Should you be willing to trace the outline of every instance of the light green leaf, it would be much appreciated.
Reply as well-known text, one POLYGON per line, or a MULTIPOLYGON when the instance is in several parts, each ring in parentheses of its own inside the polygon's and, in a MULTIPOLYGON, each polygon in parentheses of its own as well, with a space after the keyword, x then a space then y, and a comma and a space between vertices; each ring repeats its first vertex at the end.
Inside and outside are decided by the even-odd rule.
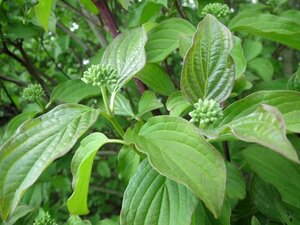
POLYGON ((142 95, 138 105, 138 116, 140 117, 146 113, 151 111, 157 109, 164 107, 164 106, 157 98, 153 92, 146 90, 142 95))
POLYGON ((31 112, 24 112, 16 116, 11 120, 9 122, 7 125, 3 138, 3 141, 5 141, 13 135, 16 131, 19 126, 24 122, 28 120, 33 118, 37 113, 38 112, 34 112, 30 111, 31 112))
POLYGON ((138 154, 129 146, 124 145, 121 149, 118 155, 118 170, 120 178, 126 182, 124 183, 128 183, 131 177, 136 173, 138 166, 140 162, 140 158, 138 154))
POLYGON ((288 10, 287 10, 280 14, 281 17, 284 17, 293 21, 299 24, 300 26, 300 21, 298 19, 300 16, 300 11, 295 9, 290 9, 288 10))
POLYGON ((206 217, 206 213, 201 202, 199 202, 197 207, 192 217, 192 221, 190 225, 209 225, 205 223, 206 217))
POLYGON ((0 206, 2 217, 5 221, 13 213, 26 189, 32 185, 46 168, 56 159, 67 153, 72 147, 80 136, 85 133, 88 128, 93 125, 99 115, 99 111, 86 106, 74 104, 67 104, 58 106, 49 112, 39 117, 23 123, 15 135, 10 138, 4 145, 0 147, 0 206))
POLYGON ((92 133, 81 141, 80 146, 77 150, 72 160, 71 165, 71 169, 73 177, 72 185, 74 190, 67 202, 68 209, 71 214, 76 215, 84 215, 89 212, 87 204, 87 199, 89 183, 93 162, 95 156, 98 150, 105 144, 109 142, 109 140, 104 134, 100 133, 92 133))
POLYGON ((119 225, 119 223, 114 221, 110 219, 103 219, 105 220, 101 220, 97 225, 119 225))
POLYGON ((252 60, 248 63, 248 67, 264 81, 268 81, 269 83, 272 79, 273 73, 273 66, 269 59, 263 58, 257 58, 253 60, 252 60))
POLYGON ((96 7, 92 1, 93 0, 80 0, 80 2, 87 10, 93 14, 95 14, 95 15, 99 13, 99 11, 97 7, 96 7))
POLYGON ((70 216, 67 222, 67 225, 91 225, 91 222, 87 220, 80 220, 82 219, 78 216, 73 215, 71 216, 70 216))
POLYGON ((148 41, 146 45, 147 59, 148 62, 158 62, 163 60, 172 52, 179 47, 179 37, 180 33, 189 34, 193 34, 195 30, 194 26, 187 21, 179 18, 172 18, 163 21, 157 26, 150 30, 148 34, 148 41))
POLYGON ((124 9, 128 10, 128 7, 130 3, 130 0, 118 0, 120 4, 121 4, 124 9))
POLYGON ((181 92, 175 92, 167 99, 166 106, 171 116, 181 116, 188 112, 189 111, 191 111, 192 106, 183 96, 181 92))
POLYGON ((232 122, 220 128, 220 132, 221 136, 231 134, 235 137, 246 142, 254 142, 269 148, 277 152, 287 158, 296 162, 299 162, 296 150, 294 149, 292 145, 289 141, 286 136, 286 126, 283 118, 280 112, 275 108, 268 105, 262 104, 256 111, 248 115, 235 120, 232 122))
POLYGON ((147 63, 143 69, 138 73, 137 74, 137 78, 147 85, 149 87, 155 91, 163 95, 169 96, 171 94, 175 91, 175 88, 173 83, 169 76, 159 65, 152 63, 147 63))
POLYGON ((137 28, 121 34, 115 39, 114 39, 106 49, 101 60, 101 64, 109 65, 114 68, 118 71, 118 76, 119 76, 117 84, 113 91, 115 93, 123 86, 138 72, 143 68, 146 62, 146 55, 144 47, 147 41, 147 36, 145 30, 142 28, 137 28))
POLYGON ((243 154, 250 166, 252 170, 256 173, 265 181, 275 186, 280 193, 283 201, 296 207, 300 208, 300 202, 297 200, 300 199, 300 166, 299 164, 289 160, 275 152, 263 147, 254 145, 246 149, 243 154))
POLYGON ((245 58, 248 62, 255 58, 262 52, 263 48, 262 43, 258 41, 254 41, 249 39, 246 39, 243 43, 243 49, 245 58))
POLYGON ((205 204, 209 210, 213 213, 215 217, 219 217, 222 206, 225 193, 226 170, 224 160, 217 150, 204 139, 204 138, 192 124, 182 118, 169 116, 158 116, 152 118, 144 125, 136 136, 131 137, 130 141, 134 143, 140 152, 147 154, 151 165, 162 174, 175 181, 183 184, 190 188, 205 204))
POLYGON ((191 191, 184 186, 173 181, 161 175, 151 167, 151 166, 146 159, 141 164, 135 176, 130 181, 125 191, 124 196, 121 213, 121 225, 147 225, 151 224, 160 225, 186 224, 190 224, 192 215, 198 204, 198 200, 191 191))
POLYGON ((132 110, 131 105, 129 101, 126 97, 119 93, 116 96, 114 110, 114 114, 117 115, 129 116, 133 117, 134 116, 134 112, 132 110))
POLYGON ((299 92, 300 90, 300 65, 299 63, 297 71, 291 76, 288 82, 288 86, 287 84, 289 90, 294 90, 299 92))
POLYGON ((240 78, 242 76, 246 69, 246 61, 244 56, 242 47, 241 46, 241 40, 239 37, 235 36, 234 36, 233 40, 234 40, 233 48, 231 50, 230 54, 233 59, 235 66, 236 79, 240 78))
POLYGON ((179 52, 182 57, 186 57, 185 56, 192 44, 192 36, 191 34, 187 34, 181 33, 179 36, 179 52))
POLYGON ((48 31, 49 27, 49 21, 51 13, 52 6, 54 5, 55 1, 53 0, 39 0, 39 2, 35 7, 35 12, 38 20, 46 31, 48 31))
POLYGON ((100 96, 101 94, 101 90, 99 87, 86 84, 80 80, 70 80, 63 82, 56 86, 53 90, 50 98, 50 102, 61 101, 59 102, 70 103, 77 103, 84 99, 95 96, 100 96))
POLYGON ((252 216, 251 221, 251 225, 261 225, 258 219, 254 216, 252 216))
POLYGON ((220 127, 244 116, 248 115, 252 113, 256 110, 259 105, 264 104, 270 105, 275 107, 279 110, 283 117, 286 125, 287 130, 291 132, 296 132, 300 133, 300 119, 299 115, 300 111, 300 93, 293 91, 284 91, 279 90, 275 91, 262 91, 256 92, 232 104, 224 110, 224 118, 214 124, 214 127, 220 127))
POLYGON ((300 35, 300 24, 292 20, 286 18, 268 14, 247 13, 243 13, 238 15, 232 19, 229 25, 230 30, 234 31, 249 32, 247 33, 258 35, 267 39, 281 43, 295 49, 300 49, 300 41, 299 43, 300 35))
POLYGON ((241 172, 236 166, 231 163, 226 163, 227 172, 226 189, 226 196, 231 199, 244 199, 246 196, 246 184, 243 176, 241 172))
POLYGON ((194 103, 198 101, 198 99, 214 99, 219 102, 224 101, 230 94, 234 83, 235 71, 233 61, 229 54, 233 44, 232 36, 229 30, 212 15, 207 15, 198 25, 197 30, 193 38, 193 43, 185 57, 182 71, 181 84, 181 88, 182 92, 189 102, 194 103))

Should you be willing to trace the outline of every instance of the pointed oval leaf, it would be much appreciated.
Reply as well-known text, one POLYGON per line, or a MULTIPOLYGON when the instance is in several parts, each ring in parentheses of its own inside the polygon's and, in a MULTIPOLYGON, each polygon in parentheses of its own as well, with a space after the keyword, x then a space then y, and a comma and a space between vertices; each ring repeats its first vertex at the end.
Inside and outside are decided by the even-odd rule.
POLYGON ((278 90, 274 91, 262 91, 256 92, 232 104, 224 110, 224 118, 214 124, 214 127, 220 127, 242 117, 250 114, 256 111, 257 107, 262 104, 270 105, 275 107, 279 110, 283 117, 286 125, 287 130, 291 132, 300 132, 300 116, 299 118, 300 110, 300 93, 293 91, 283 91, 278 90))
POLYGON ((162 22, 157 26, 150 30, 148 34, 149 39, 146 45, 147 59, 148 62, 158 62, 163 60, 172 52, 179 47, 179 37, 180 33, 189 34, 193 34, 196 28, 192 24, 187 21, 183 19, 177 18, 171 18, 162 22))
POLYGON ((283 157, 277 153, 261 146, 254 145, 244 150, 243 154, 250 166, 252 170, 256 173, 265 181, 275 186, 280 193, 283 201, 300 209, 300 201, 299 203, 300 195, 300 165, 283 157))
POLYGON ((146 55, 144 47, 147 41, 147 35, 144 28, 137 28, 121 34, 115 39, 114 39, 106 49, 103 55, 102 59, 101 64, 109 65, 114 68, 117 69, 119 78, 116 86, 114 92, 116 92, 134 76, 138 72, 143 68, 146 62, 146 55))
POLYGON ((300 35, 300 24, 299 24, 293 20, 269 14, 247 13, 242 13, 233 18, 229 24, 229 28, 233 31, 237 31, 248 32, 248 33, 258 35, 267 39, 281 43, 295 49, 300 49, 300 41, 299 43, 300 35))
POLYGON ((194 103, 201 99, 214 99, 219 102, 224 101, 230 94, 233 87, 235 76, 235 70, 233 60, 229 54, 233 44, 232 36, 229 30, 212 15, 207 15, 198 25, 196 32, 194 35, 192 45, 185 57, 182 71, 181 84, 181 89, 184 95, 190 103, 194 103))
POLYGON ((139 117, 146 113, 156 109, 162 108, 164 106, 157 98, 153 92, 146 90, 142 95, 138 105, 138 115, 139 117))
POLYGON ((58 106, 49 112, 39 117, 26 122, 18 129, 17 133, 8 140, 0 149, 0 207, 2 216, 4 220, 15 210, 17 205, 27 188, 31 186, 36 181, 43 171, 48 167, 51 162, 67 153, 72 147, 80 136, 95 122, 99 114, 99 111, 86 106, 74 104, 66 104, 58 106))
POLYGON ((181 92, 174 92, 167 100, 166 105, 167 109, 170 113, 171 116, 182 116, 186 113, 192 110, 192 106, 184 97, 181 92))
POLYGON ((86 84, 80 80, 70 80, 61 83, 54 88, 51 94, 50 100, 51 102, 58 101, 65 103, 77 103, 84 99, 95 96, 99 96, 101 92, 101 91, 100 87, 86 84))
POLYGON ((125 191, 124 196, 121 213, 121 225, 147 225, 151 224, 160 225, 187 224, 191 224, 192 215, 198 204, 198 199, 191 191, 184 186, 173 181, 161 175, 151 167, 147 160, 144 160, 139 167, 137 173, 130 181, 125 191))
POLYGON ((100 133, 92 133, 81 141, 79 148, 76 151, 71 163, 71 170, 73 177, 72 185, 74 190, 67 202, 68 209, 71 214, 76 215, 84 215, 89 212, 87 204, 87 199, 89 183, 93 162, 95 156, 98 150, 105 144, 109 142, 109 140, 104 134, 100 133))
POLYGON ((286 126, 283 118, 281 114, 277 109, 273 107, 268 105, 262 104, 256 111, 248 115, 235 120, 219 129, 221 136, 224 135, 230 136, 231 134, 235 137, 246 142, 254 142, 269 148, 277 152, 287 158, 295 162, 299 162, 296 150, 294 148, 287 138, 286 135, 286 126))
POLYGON ((152 63, 147 63, 143 69, 136 75, 138 79, 145 83, 148 87, 161 94, 164 95, 168 96, 174 92, 175 90, 174 84, 170 78, 169 74, 166 73, 159 65, 152 63))
POLYGON ((162 174, 177 182, 185 185, 191 189, 205 204, 216 218, 221 210, 225 193, 226 168, 223 158, 215 148, 207 142, 204 138, 192 124, 182 118, 169 116, 159 116, 150 119, 141 129, 137 135, 132 140, 139 151, 148 155, 149 161, 154 168, 162 174))

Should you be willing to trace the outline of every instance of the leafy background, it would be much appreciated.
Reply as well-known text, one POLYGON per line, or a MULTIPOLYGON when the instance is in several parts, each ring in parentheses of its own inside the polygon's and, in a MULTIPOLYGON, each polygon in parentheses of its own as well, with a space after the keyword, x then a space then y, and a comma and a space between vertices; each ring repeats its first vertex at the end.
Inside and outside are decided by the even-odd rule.
MULTIPOLYGON (((52 1, 19 0, 15 1, 4 0, 0 2, 0 89, 0 144, 4 143, 16 131, 20 124, 29 119, 42 114, 42 110, 38 104, 25 102, 20 94, 27 85, 33 83, 41 84, 47 95, 43 101, 44 106, 50 101, 49 109, 62 103, 79 103, 96 108, 100 101, 99 88, 88 86, 79 80, 86 69, 93 64, 100 63, 105 49, 119 33, 125 33, 130 29, 143 26, 148 38, 145 48, 147 59, 145 67, 135 76, 150 89, 133 79, 121 91, 122 95, 116 97, 115 113, 120 124, 124 127, 130 127, 134 122, 127 117, 135 117, 147 120, 158 112, 164 114, 169 111, 172 116, 185 115, 192 108, 179 92, 182 66, 182 59, 192 42, 192 37, 197 25, 203 18, 202 9, 209 2, 225 2, 231 9, 230 15, 219 20, 235 35, 231 53, 232 59, 237 66, 235 70, 236 77, 232 92, 226 103, 228 105, 258 91, 291 89, 299 91, 299 69, 296 73, 300 59, 300 4, 298 0, 236 1, 192 1, 150 0, 137 1, 119 0, 107 1, 107 6, 100 0, 62 0, 52 1), (106 9, 110 9, 113 20, 108 21, 100 15, 106 9)), ((189 203, 195 208, 199 215, 208 214, 205 224, 228 224, 231 213, 231 224, 291 224, 296 224, 299 219, 299 204, 293 199, 299 199, 299 166, 263 148, 268 147, 275 140, 270 140, 261 147, 240 141, 228 141, 228 147, 231 152, 231 158, 236 164, 226 164, 228 177, 226 185, 226 194, 229 202, 222 213, 224 217, 217 221, 213 217, 201 204, 195 205, 192 195, 189 203), (267 159, 272 167, 279 168, 284 164, 287 171, 269 171, 262 158, 267 159), (279 180, 292 188, 285 193, 279 180), (285 174, 292 174, 294 182, 285 174)), ((88 219, 93 224, 118 224, 123 194, 130 179, 137 169, 139 158, 124 146, 121 150, 119 145, 108 144, 95 155, 88 195, 88 206, 90 213, 81 219, 88 219), (131 159, 131 168, 121 163, 123 159, 131 159)), ((16 218, 20 217, 15 224, 32 224, 37 215, 44 211, 48 211, 58 224, 65 224, 69 217, 67 199, 72 193, 72 177, 70 166, 75 151, 79 146, 79 142, 71 148, 69 153, 53 162, 43 173, 36 183, 28 189, 22 199, 24 208, 20 208, 16 218)), ((297 113, 298 107, 294 111, 287 112, 290 108, 286 104, 297 106, 298 95, 292 94, 283 96, 279 90, 275 94, 253 95, 249 99, 254 102, 260 101, 260 95, 264 100, 282 96, 281 101, 275 105, 285 118, 288 131, 299 133, 299 128, 284 113, 297 113)), ((218 124, 223 130, 212 129, 217 134, 233 129, 239 135, 240 116, 233 113, 235 106, 233 105, 224 111, 225 118, 218 124)), ((98 131, 110 138, 118 138, 118 133, 112 129, 108 121, 98 119, 91 131, 98 131)), ((187 189, 174 182, 161 176, 160 181, 166 183, 171 192, 177 188, 183 196, 187 189)), ((294 134, 288 134, 288 139, 299 152, 299 137, 294 134)), ((256 117, 258 112, 268 117, 270 110, 256 111, 257 106, 250 110, 256 117)), ((218 151, 222 148, 217 138, 212 144, 218 151)), ((139 170, 150 170, 145 160, 140 166, 139 170)), ((195 215, 191 224, 202 224, 195 215)), ((242 111, 246 106, 241 102, 236 102, 242 111)), ((139 132, 150 139, 145 132, 149 126, 139 132)), ((153 170, 151 176, 160 176, 153 170)), ((129 197, 132 193, 125 192, 129 197)), ((260 143, 260 139, 253 142, 260 143)), ((127 213, 122 211, 121 216, 127 213)), ((233 135, 229 132, 225 135, 233 135)))

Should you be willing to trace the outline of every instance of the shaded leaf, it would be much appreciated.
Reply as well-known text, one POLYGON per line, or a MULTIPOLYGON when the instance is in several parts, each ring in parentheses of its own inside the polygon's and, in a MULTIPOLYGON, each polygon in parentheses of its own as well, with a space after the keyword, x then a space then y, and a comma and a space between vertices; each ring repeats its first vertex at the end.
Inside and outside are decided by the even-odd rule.
POLYGON ((164 107, 164 106, 157 98, 153 92, 149 91, 145 91, 142 95, 138 105, 138 115, 139 117, 146 113, 151 111, 157 109, 164 107))
POLYGON ((187 21, 179 18, 172 18, 163 21, 157 26, 150 30, 148 34, 148 41, 146 45, 147 59, 148 62, 158 62, 163 60, 172 52, 179 47, 179 37, 180 33, 189 34, 193 34, 195 30, 194 26, 187 21))
POLYGON ((45 169, 49 166, 51 162, 67 153, 72 147, 80 136, 95 122, 99 114, 99 111, 86 106, 74 104, 66 104, 58 106, 49 112, 37 118, 31 120, 22 124, 15 135, 10 138, 0 149, 0 206, 3 219, 6 220, 14 211, 26 189, 34 183, 45 169))
POLYGON ((147 160, 144 160, 141 164, 135 176, 130 181, 125 191, 124 196, 121 213, 121 225, 147 225, 151 224, 160 225, 186 224, 190 224, 192 215, 198 204, 198 200, 191 191, 181 184, 179 184, 161 175, 151 167, 147 160))
POLYGON ((175 92, 167 99, 166 106, 171 116, 182 116, 189 111, 191 111, 192 107, 192 106, 184 97, 181 92, 175 92))

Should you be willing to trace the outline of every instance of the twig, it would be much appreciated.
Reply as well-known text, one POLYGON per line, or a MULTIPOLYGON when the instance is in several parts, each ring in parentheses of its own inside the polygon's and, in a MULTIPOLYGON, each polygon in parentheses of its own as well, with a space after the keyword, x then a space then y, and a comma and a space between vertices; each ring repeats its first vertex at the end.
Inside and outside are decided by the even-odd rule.
POLYGON ((107 27, 114 38, 120 34, 118 33, 120 33, 117 25, 115 21, 112 16, 111 12, 108 6, 106 1, 104 0, 93 0, 94 4, 96 5, 99 10, 101 17, 102 18, 104 23, 107 27))
POLYGON ((17 84, 16 85, 24 87, 27 86, 27 83, 22 81, 17 80, 7 76, 1 75, 0 74, 0 79, 6 81, 13 83, 17 84))
POLYGON ((275 59, 277 59, 282 51, 283 50, 287 47, 286 46, 279 44, 278 46, 272 54, 272 57, 275 59))
POLYGON ((183 19, 187 19, 187 17, 185 13, 182 9, 178 1, 179 0, 173 0, 175 7, 180 15, 183 19))
POLYGON ((47 55, 54 64, 55 66, 66 78, 71 79, 57 64, 55 61, 55 60, 50 54, 46 48, 43 41, 43 36, 41 36, 41 45, 43 49, 47 55))
POLYGON ((223 143, 223 148, 225 159, 230 162, 231 161, 230 152, 229 148, 228 143, 227 141, 223 141, 222 145, 223 143))
POLYGON ((109 194, 113 195, 117 195, 117 196, 121 197, 124 195, 122 194, 124 193, 113 190, 102 188, 92 185, 91 188, 97 191, 98 191, 109 194))
POLYGON ((15 107, 17 111, 18 112, 19 112, 18 108, 16 104, 13 100, 8 91, 6 87, 0 79, 0 84, 2 87, 7 96, 11 102, 15 107))

